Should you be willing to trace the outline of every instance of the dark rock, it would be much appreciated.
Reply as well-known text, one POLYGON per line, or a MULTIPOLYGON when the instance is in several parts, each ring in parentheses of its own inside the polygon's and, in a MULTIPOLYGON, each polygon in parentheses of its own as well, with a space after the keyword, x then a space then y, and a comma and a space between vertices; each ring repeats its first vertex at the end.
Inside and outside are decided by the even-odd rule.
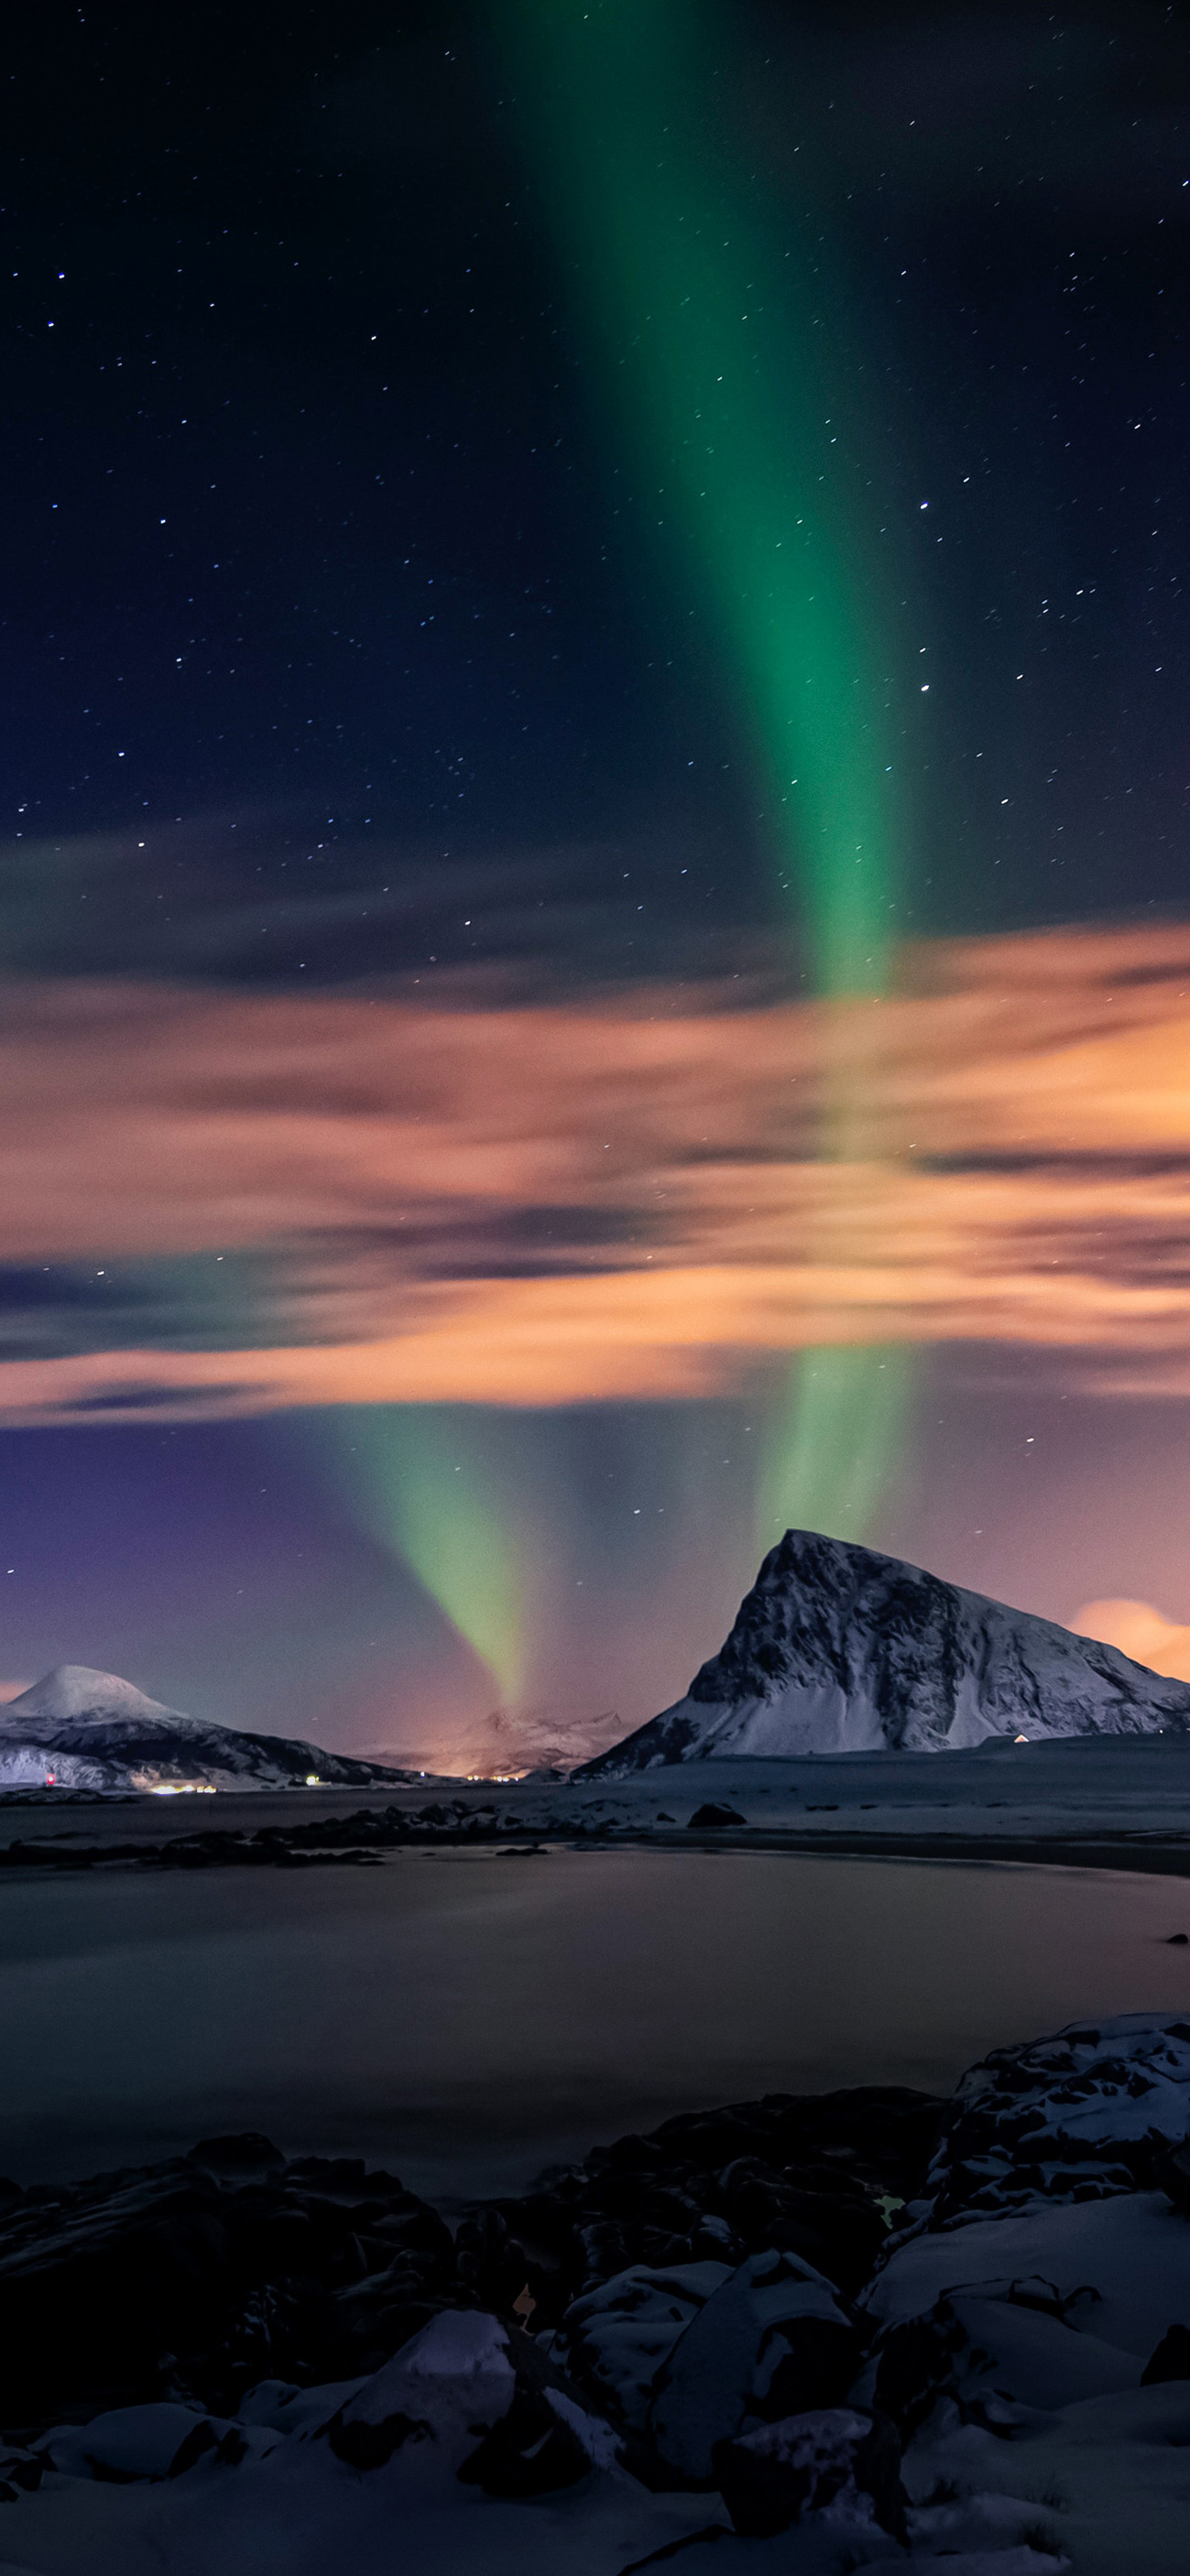
POLYGON ((631 2259, 628 2249, 628 2240, 623 2230, 613 2225, 596 2223, 579 2228, 578 2237, 582 2252, 584 2267, 580 2286, 585 2289, 610 2278, 627 2267, 631 2259))
POLYGON ((218 2437, 208 2417, 197 2419, 192 2431, 183 2440, 168 2467, 167 2476, 171 2481, 185 2474, 203 2457, 218 2446, 218 2437))
POLYGON ((16 2451, 8 2447, 0 2457, 0 2494, 6 2500, 16 2501, 18 2492, 36 2492, 45 2473, 47 2462, 45 2456, 16 2451))
POLYGON ((777 2363, 767 2390, 755 2409, 767 2422, 812 2410, 841 2406, 864 2361, 864 2342, 859 2333, 848 2324, 815 2318, 788 2322, 782 2326, 782 2339, 789 2348, 777 2363))
POLYGON ((571 2487, 591 2472, 591 2458, 574 2430, 551 2405, 546 2393, 519 2385, 509 2412, 485 2434, 477 2448, 458 2469, 459 2480, 480 2485, 488 2495, 517 2499, 571 2487))
POLYGON ((498 2209, 485 2207, 462 2221, 455 2238, 455 2272, 458 2289, 474 2299, 477 2306, 501 2315, 509 2311, 527 2284, 529 2264, 523 2248, 511 2237, 507 2223, 498 2209))
POLYGON ((806 2510, 819 2510, 831 2503, 849 2485, 870 2498, 876 2520, 905 2546, 907 2542, 905 2493, 900 2480, 900 2448, 893 2425, 847 2409, 805 2411, 715 2445, 714 2475, 737 2533, 762 2539, 784 2532, 806 2510))
POLYGON ((384 2358, 451 2295, 455 2252, 444 2221, 389 2174, 367 2172, 359 2161, 284 2160, 268 2140, 254 2136, 204 2141, 189 2157, 24 2196, 0 2218, 0 2420, 23 2424, 53 2422, 180 2393, 225 2416, 253 2381, 278 2374, 306 2384, 364 2369, 378 2346, 384 2358))
MULTIPOLYGON (((818 2097, 769 2096, 765 2100, 675 2116, 647 2137, 627 2137, 593 2151, 583 2164, 543 2178, 535 2193, 494 2204, 523 2263, 520 2283, 527 2283, 540 2308, 539 2328, 558 2324, 570 2300, 637 2263, 658 2267, 693 2260, 736 2261, 775 2245, 798 2254, 851 2295, 866 2281, 886 2234, 887 2210, 920 2194, 946 2105, 902 2088, 866 2087, 818 2097)), ((484 2274, 490 2284, 480 2295, 499 2309, 502 2281, 484 2274)), ((474 2241, 461 2233, 460 2246, 473 2260, 474 2241)))
POLYGON ((943 2297, 928 2317, 909 2320, 893 2327, 881 2345, 874 2391, 875 2406, 883 2416, 893 2421, 906 2444, 930 2415, 940 2395, 953 2392, 956 2368, 967 2341, 948 2301, 943 2297))
POLYGON ((735 1825, 744 1825, 747 1819, 729 1807, 712 1803, 704 1803, 687 1820, 689 1829, 712 1830, 725 1828, 735 1825))
POLYGON ((328 2429, 328 2441, 336 2456, 353 2468, 366 2471, 385 2466, 391 2457, 410 2440, 419 2441, 432 2437, 430 2426, 422 2420, 411 2418, 403 2412, 397 2412, 376 2425, 358 2419, 344 2420, 341 2414, 332 2421, 328 2429))
POLYGON ((794 2257, 771 2248, 746 2260, 715 2289, 678 2338, 655 2376, 648 2427, 660 2455, 697 2485, 710 2479, 715 2441, 740 2432, 750 2419, 774 2420, 809 2406, 821 2410, 846 2392, 862 2361, 864 2344, 854 2322, 827 2281, 794 2257))
POLYGON ((1167 1937, 1167 1946, 1187 1946, 1190 1941, 1190 1937, 1184 1932, 1179 1932, 1167 1937))
MULTIPOLYGON (((51 2187, 0 2186, 0 2423, 34 2428, 129 2404, 178 2396, 226 2419, 248 2386, 276 2375, 300 2386, 374 2371, 447 2305, 474 2306, 506 2320, 527 2290, 536 2330, 558 2326, 573 2301, 635 2265, 736 2264, 773 2246, 811 2265, 850 2296, 860 2287, 884 2238, 882 2203, 919 2195, 944 2108, 923 2095, 878 2086, 805 2099, 781 2095, 672 2118, 650 2135, 619 2138, 517 2198, 481 2205, 464 2219, 456 2244, 442 2218, 391 2175, 367 2170, 361 2159, 291 2159, 259 2134, 202 2141, 187 2157, 51 2187)), ((359 1819, 340 1820, 355 1837, 359 1819)))
POLYGON ((281 2151, 260 2133, 249 2132, 238 2135, 203 2140, 188 2152, 186 2160, 220 2180, 239 2181, 274 2173, 284 2168, 285 2159, 281 2151))
POLYGON ((1183 2323, 1173 2323, 1158 2344, 1141 2374, 1140 2386, 1146 2386, 1190 2379, 1190 2330, 1183 2323))

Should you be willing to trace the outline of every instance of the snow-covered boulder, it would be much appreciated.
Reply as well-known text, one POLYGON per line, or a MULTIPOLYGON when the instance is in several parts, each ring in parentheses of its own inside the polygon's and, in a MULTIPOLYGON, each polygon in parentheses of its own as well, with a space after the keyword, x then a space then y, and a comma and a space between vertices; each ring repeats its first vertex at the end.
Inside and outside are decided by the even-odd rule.
POLYGON ((960 2215, 1023 2209, 1038 2199, 1085 2198, 1134 2190, 1167 2169, 1165 2151, 1190 2137, 1190 2021, 1183 2017, 1139 2014, 1073 2024, 1044 2038, 995 2051, 963 2074, 929 2172, 936 2224, 960 2215))
POLYGON ((833 2406, 844 2396, 864 2357, 861 2339, 832 2285, 796 2256, 775 2250, 746 2259, 716 2291, 681 2334, 657 2375, 648 2420, 655 2447, 668 2465, 696 2482, 710 2479, 717 2442, 738 2433, 748 2420, 780 2418, 813 2407, 833 2406))
POLYGON ((274 2430, 213 2418, 175 2401, 157 2401, 111 2410, 80 2425, 64 2425, 49 2432, 38 2444, 40 2454, 54 2471, 74 2477, 90 2477, 103 2482, 130 2483, 178 2479, 201 2463, 240 2467, 245 2461, 267 2458, 277 2449, 281 2436, 274 2430))
POLYGON ((1159 2191, 1050 2204, 1039 2199, 1024 2210, 927 2231, 893 2250, 864 2300, 869 2314, 884 2325, 931 2316, 941 2295, 965 2292, 981 2299, 1033 2300, 1036 2309, 1145 2363, 1174 2322, 1190 2323, 1190 2220, 1159 2191))
POLYGON ((671 2267, 631 2266, 573 2302, 553 2343, 554 2357, 628 2433, 644 2436, 657 2375, 678 2340, 709 2300, 732 2276, 730 2265, 710 2260, 671 2267))
POLYGON ((448 2449, 473 2447, 477 2432, 495 2424, 511 2407, 516 2383, 506 2331, 494 2317, 450 2308, 439 2314, 390 2361, 363 2383, 328 2426, 329 2439, 334 2453, 356 2468, 382 2467, 405 2442, 429 2440, 448 2449))
POLYGON ((614 2455, 613 2437, 552 2383, 548 2366, 529 2341, 480 2311, 444 2310, 349 2398, 325 2428, 335 2457, 359 2472, 386 2468, 394 2456, 426 2447, 426 2466, 436 2475, 449 2468, 460 2482, 508 2499, 548 2494, 574 2486, 614 2455))

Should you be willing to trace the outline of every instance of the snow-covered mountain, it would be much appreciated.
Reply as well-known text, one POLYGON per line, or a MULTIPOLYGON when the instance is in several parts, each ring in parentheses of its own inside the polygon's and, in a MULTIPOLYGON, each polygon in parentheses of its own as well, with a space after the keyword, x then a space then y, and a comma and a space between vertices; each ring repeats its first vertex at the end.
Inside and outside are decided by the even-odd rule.
POLYGON ((75 1665, 60 1665, 0 1710, 0 1788, 44 1784, 51 1776, 58 1787, 80 1789, 160 1788, 191 1782, 223 1789, 285 1787, 305 1782, 312 1774, 330 1784, 360 1785, 401 1779, 407 1775, 386 1766, 330 1753, 303 1740, 290 1740, 209 1723, 167 1708, 118 1676, 75 1665))
POLYGON ((567 1773, 607 1749, 622 1734, 622 1722, 613 1711, 590 1715, 546 1707, 523 1710, 498 1709, 474 1718, 440 1719, 434 1739, 425 1749, 389 1746, 379 1741, 359 1745, 360 1757, 403 1766, 416 1774, 501 1781, 548 1768, 567 1773))
POLYGON ((700 1669, 684 1698, 579 1771, 578 1777, 616 1776, 655 1765, 725 1756, 783 1757, 880 1750, 924 1751, 972 1747, 995 1735, 1036 1739, 1190 1731, 1190 1685, 1148 1671, 1120 1652, 866 1548, 791 1529, 767 1557, 721 1651, 700 1669))

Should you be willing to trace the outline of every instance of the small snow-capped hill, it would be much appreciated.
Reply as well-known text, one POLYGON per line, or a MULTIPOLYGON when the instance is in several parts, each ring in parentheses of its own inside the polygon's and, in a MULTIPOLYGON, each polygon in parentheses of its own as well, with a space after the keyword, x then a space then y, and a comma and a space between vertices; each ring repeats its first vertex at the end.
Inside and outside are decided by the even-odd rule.
POLYGON ((577 1773, 577 1777, 617 1776, 654 1765, 729 1756, 776 1758, 882 1750, 924 1751, 967 1748, 997 1736, 1043 1739, 1190 1731, 1190 1685, 1148 1671, 1119 1652, 869 1549, 801 1531, 789 1531, 767 1557, 721 1651, 702 1667, 684 1698, 577 1773))
POLYGON ((141 1723, 172 1719, 184 1725, 190 1722, 179 1712, 169 1709, 120 1677, 86 1667, 68 1664, 57 1666, 8 1704, 3 1714, 4 1722, 25 1726, 30 1719, 54 1723, 127 1721, 141 1723))
POLYGON ((57 1667, 0 1710, 0 1788, 41 1784, 51 1775, 58 1788, 123 1790, 197 1783, 218 1788, 282 1788, 305 1782, 312 1775, 331 1785, 397 1781, 407 1776, 392 1767, 332 1754, 304 1740, 284 1739, 206 1722, 167 1708, 120 1677, 75 1665, 57 1667))

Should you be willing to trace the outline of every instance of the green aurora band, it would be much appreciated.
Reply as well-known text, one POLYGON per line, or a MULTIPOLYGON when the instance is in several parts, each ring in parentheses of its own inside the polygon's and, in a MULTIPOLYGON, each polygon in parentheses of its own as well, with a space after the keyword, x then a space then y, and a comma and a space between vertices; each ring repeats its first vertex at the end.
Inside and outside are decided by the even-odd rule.
POLYGON ((334 1462, 353 1517, 387 1551, 401 1556, 489 1672, 502 1706, 516 1702, 524 1683, 523 1541, 478 1421, 471 1408, 377 1405, 340 1408, 333 1425, 334 1462))
MULTIPOLYGON (((648 512, 715 632, 766 821, 775 887, 819 995, 841 1003, 886 990, 898 875, 891 667, 869 475, 843 383, 838 306, 820 228, 803 206, 792 248, 777 244, 775 219, 734 166, 716 85, 715 48, 732 53, 731 23, 690 0, 489 0, 490 22, 515 99, 524 149, 539 182, 601 402, 621 452, 657 505, 648 512)), ((380 1543, 400 1553, 489 1670, 506 1705, 523 1687, 526 1623, 524 1533, 518 1545, 514 1442, 466 1426, 466 1408, 370 1408, 347 1417, 335 1449, 358 1515, 380 1543)), ((770 1407, 757 1478, 756 1537, 766 1547, 791 1521, 860 1539, 870 1527, 903 1448, 911 1408, 913 1355, 908 1349, 829 1346, 799 1352, 770 1407)), ((862 1083, 827 1077, 818 1152, 834 1160, 862 1148, 862 1083)))
POLYGON ((708 18, 688 0, 503 0, 499 18, 515 45, 527 131, 608 403, 657 501, 657 522, 676 543, 721 635, 767 803, 779 885, 792 886, 818 989, 830 995, 882 991, 886 979, 896 836, 887 657, 875 632, 876 547, 856 543, 863 485, 856 435, 843 432, 843 395, 819 308, 828 300, 819 235, 780 256, 721 143, 708 18))
MULTIPOLYGON (((598 383, 662 531, 717 632, 754 763, 778 890, 792 911, 818 993, 838 1003, 886 990, 899 874, 890 649, 872 487, 835 346, 842 336, 821 233, 806 207, 794 247, 784 247, 725 143, 715 53, 733 54, 730 15, 679 0, 495 0, 497 29, 514 84, 525 144, 539 178, 598 383)), ((903 1447, 911 1400, 912 1353, 834 1346, 801 1353, 771 1414, 758 1484, 757 1535, 766 1545, 792 1520, 858 1539, 870 1526, 903 1447)), ((818 1151, 835 1160, 862 1146, 863 1084, 835 1077, 827 1085, 818 1151)))

